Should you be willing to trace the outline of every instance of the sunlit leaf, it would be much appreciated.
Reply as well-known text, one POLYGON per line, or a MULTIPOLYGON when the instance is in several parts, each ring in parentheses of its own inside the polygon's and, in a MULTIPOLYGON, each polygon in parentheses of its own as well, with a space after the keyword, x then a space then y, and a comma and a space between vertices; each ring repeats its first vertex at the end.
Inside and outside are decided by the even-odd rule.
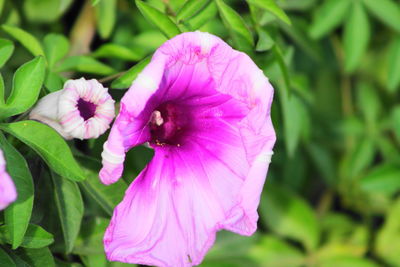
POLYGON ((6 39, 0 39, 0 69, 6 63, 11 56, 14 50, 14 44, 10 41, 6 39))
POLYGON ((105 0, 103 1, 98 1, 94 3, 92 3, 94 7, 95 5, 96 15, 96 20, 97 26, 100 36, 104 39, 108 38, 111 34, 115 24, 116 20, 116 0, 105 0))
POLYGON ((42 47, 39 41, 31 34, 17 27, 8 25, 4 25, 3 24, 2 29, 18 41, 30 52, 35 56, 40 56, 38 55, 44 56, 44 52, 42 47))
POLYGON ((117 79, 111 83, 111 88, 116 89, 125 89, 130 87, 132 83, 136 78, 139 73, 145 68, 152 58, 148 57, 138 63, 131 68, 125 73, 117 79))
POLYGON ((400 7, 399 3, 394 1, 395 0, 378 0, 380 1, 372 0, 363 0, 363 1, 370 12, 372 14, 377 17, 377 18, 388 26, 400 33, 400 7))
POLYGON ((115 72, 116 71, 112 68, 97 60, 87 56, 71 56, 64 60, 55 70, 57 72, 71 71, 72 70, 80 72, 87 73, 103 75, 109 75, 115 72))
POLYGON ((135 51, 126 47, 116 44, 108 43, 99 47, 93 54, 94 57, 103 58, 119 58, 124 60, 137 61, 143 58, 145 56, 144 55, 143 51, 135 51))
POLYGON ((63 57, 65 57, 69 50, 70 45, 68 39, 64 36, 60 34, 57 34, 51 33, 47 35, 46 35, 44 39, 44 47, 47 60, 50 68, 52 68, 56 62, 60 61, 63 57))
POLYGON ((275 0, 248 0, 246 1, 258 7, 266 10, 270 12, 276 16, 284 22, 290 25, 291 23, 290 19, 289 18, 286 14, 275 2, 275 0))

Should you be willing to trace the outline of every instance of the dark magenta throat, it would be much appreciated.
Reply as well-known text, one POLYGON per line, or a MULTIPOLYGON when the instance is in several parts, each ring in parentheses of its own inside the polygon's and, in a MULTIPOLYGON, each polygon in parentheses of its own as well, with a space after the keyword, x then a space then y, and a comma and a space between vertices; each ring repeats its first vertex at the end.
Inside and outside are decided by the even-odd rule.
POLYGON ((182 143, 189 124, 189 115, 176 105, 172 103, 166 103, 161 105, 154 110, 151 115, 150 121, 151 143, 160 146, 171 145, 180 147, 182 143))
POLYGON ((80 98, 77 103, 77 107, 80 113, 80 115, 85 121, 91 118, 95 115, 96 108, 96 104, 93 103, 80 98))

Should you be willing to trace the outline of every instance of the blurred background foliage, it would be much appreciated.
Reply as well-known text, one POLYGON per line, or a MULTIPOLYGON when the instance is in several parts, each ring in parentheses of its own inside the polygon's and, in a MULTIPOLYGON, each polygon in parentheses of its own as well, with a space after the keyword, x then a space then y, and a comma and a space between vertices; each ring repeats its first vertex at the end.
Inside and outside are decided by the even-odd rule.
POLYGON ((96 140, 66 142, 47 133, 48 127, 27 122, 22 125, 16 121, 26 118, 26 111, 39 97, 62 88, 63 82, 70 78, 98 78, 118 101, 141 69, 146 65, 155 49, 166 40, 181 32, 199 30, 209 32, 221 37, 237 49, 248 53, 269 78, 276 90, 272 113, 278 139, 260 206, 259 232, 249 238, 222 231, 201 266, 214 267, 264 266, 277 267, 311 266, 338 267, 400 266, 400 1, 396 0, 139 0, 0 0, 0 63, 2 78, 0 82, 0 118, 4 120, 0 127, 0 145, 7 155, 8 168, 17 185, 20 197, 16 203, 0 214, 0 266, 127 266, 127 264, 107 262, 103 253, 102 236, 115 206, 122 198, 127 186, 153 156, 151 150, 140 146, 129 152, 123 180, 109 187, 103 186, 97 179, 104 136, 96 140), (21 126, 31 127, 28 133, 21 126), (4 102, 3 94, 10 97, 4 102))

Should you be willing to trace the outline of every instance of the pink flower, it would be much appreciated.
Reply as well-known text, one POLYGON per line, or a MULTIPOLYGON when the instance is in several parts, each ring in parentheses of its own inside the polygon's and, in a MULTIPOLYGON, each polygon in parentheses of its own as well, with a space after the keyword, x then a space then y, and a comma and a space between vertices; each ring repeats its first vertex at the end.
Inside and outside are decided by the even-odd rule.
POLYGON ((64 85, 64 89, 49 94, 42 98, 31 112, 29 116, 33 119, 40 121, 49 125, 62 135, 66 139, 70 139, 74 138, 85 139, 96 138, 105 132, 108 128, 115 115, 114 106, 114 101, 108 93, 107 88, 104 88, 96 79, 86 80, 82 78, 77 80, 68 80, 64 85))
POLYGON ((0 210, 1 210, 5 209, 8 205, 16 200, 17 196, 17 192, 13 182, 6 170, 6 164, 2 150, 0 150, 0 210))
POLYGON ((219 38, 208 33, 192 32, 182 34, 168 41, 157 50, 149 64, 138 77, 122 99, 120 112, 112 128, 108 140, 104 145, 103 166, 99 176, 104 184, 110 184, 118 180, 122 173, 125 154, 130 148, 146 142, 155 150, 154 157, 128 189, 123 200, 116 208, 104 238, 105 251, 109 260, 160 266, 176 267, 198 265, 214 242, 217 230, 226 229, 242 235, 252 235, 256 229, 258 217, 257 209, 275 141, 275 135, 270 116, 270 108, 274 90, 263 73, 246 54, 234 50, 219 38))

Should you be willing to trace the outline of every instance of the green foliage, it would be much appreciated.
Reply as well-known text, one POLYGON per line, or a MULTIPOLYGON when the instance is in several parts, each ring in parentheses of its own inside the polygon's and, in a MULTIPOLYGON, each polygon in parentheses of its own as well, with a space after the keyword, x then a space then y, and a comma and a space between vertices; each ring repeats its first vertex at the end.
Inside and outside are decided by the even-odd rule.
POLYGON ((98 79, 112 93, 118 111, 120 98, 150 61, 153 53, 166 40, 186 31, 204 31, 217 35, 236 49, 247 53, 269 79, 275 90, 271 113, 277 139, 267 181, 259 206, 260 219, 257 233, 249 238, 222 231, 200 266, 211 267, 355 267, 400 266, 400 51, 400 6, 398 0, 97 0, 88 1, 68 0, 0 0, 0 147, 7 161, 7 170, 17 187, 18 200, 0 213, 0 266, 116 267, 133 265, 107 261, 103 247, 103 235, 115 207, 121 201, 128 186, 153 155, 146 147, 135 148, 128 153, 123 179, 110 186, 104 186, 98 179, 104 135, 96 140, 66 141, 47 125, 26 119, 30 110, 44 95, 61 89, 66 80, 75 78, 98 79))

